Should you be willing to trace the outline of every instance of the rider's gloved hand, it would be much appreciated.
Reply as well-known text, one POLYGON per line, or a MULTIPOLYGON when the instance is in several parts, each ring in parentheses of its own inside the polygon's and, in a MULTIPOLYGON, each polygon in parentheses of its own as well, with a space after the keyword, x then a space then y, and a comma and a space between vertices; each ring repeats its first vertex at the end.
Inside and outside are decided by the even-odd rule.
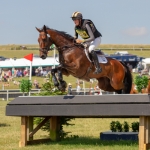
POLYGON ((83 43, 84 41, 85 40, 77 39, 76 38, 76 43, 83 43))

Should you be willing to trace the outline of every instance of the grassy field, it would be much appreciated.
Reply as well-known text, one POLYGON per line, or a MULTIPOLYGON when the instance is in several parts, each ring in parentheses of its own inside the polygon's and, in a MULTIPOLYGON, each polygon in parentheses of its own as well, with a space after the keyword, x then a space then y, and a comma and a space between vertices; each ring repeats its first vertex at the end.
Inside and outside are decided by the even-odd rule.
MULTIPOLYGON (((72 126, 64 126, 64 130, 67 132, 70 132, 67 138, 59 142, 50 142, 36 145, 28 146, 24 148, 20 148, 25 150, 50 150, 48 149, 55 150, 137 150, 138 148, 138 142, 128 141, 122 141, 118 142, 112 141, 103 141, 99 140, 100 132, 108 131, 109 130, 109 126, 111 121, 120 121, 122 124, 125 120, 126 121, 130 123, 134 121, 138 121, 138 119, 125 119, 127 118, 119 119, 101 119, 103 118, 95 119, 85 119, 79 118, 81 119, 76 119, 70 122, 76 125, 72 126), (80 136, 78 138, 74 138, 70 135, 76 136, 80 136)), ((0 100, 0 150, 18 150, 20 149, 18 145, 20 136, 20 117, 15 117, 5 116, 5 107, 8 102, 0 100)), ((40 130, 35 135, 35 139, 44 138, 48 137, 48 133, 40 130)))
MULTIPOLYGON (((118 120, 118 121, 122 122, 126 121, 130 123, 134 121, 137 121, 139 119, 124 119, 126 118, 120 119, 111 119, 113 118, 107 119, 84 119, 80 118, 82 119, 76 119, 71 122, 72 123, 76 125, 72 126, 67 126, 69 127, 64 126, 64 130, 67 132, 72 132, 67 136, 69 137, 63 140, 64 141, 56 142, 52 142, 35 145, 29 146, 21 149, 30 150, 50 150, 48 149, 57 150, 112 150, 137 150, 138 148, 138 142, 128 141, 113 142, 104 141, 100 141, 99 136, 100 132, 107 131, 109 130, 109 125, 112 120, 114 121, 118 120), (71 138, 71 135, 79 136, 79 138, 71 138)), ((5 116, 5 109, 8 102, 0 100, 0 150, 19 150, 18 145, 19 140, 20 136, 20 118, 18 117, 13 117, 5 116)), ((1 45, 0 48, 0 56, 3 56, 9 58, 18 57, 16 58, 21 58, 30 53, 39 54, 38 50, 11 50, 12 46, 15 49, 16 45, 1 45)), ((132 48, 130 47, 139 48, 150 48, 150 45, 101 45, 101 48, 106 48, 104 49, 111 48, 132 48)), ((139 51, 132 50, 128 50, 129 52, 130 53, 145 57, 150 57, 150 52, 149 50, 139 51)), ((72 83, 74 88, 75 86, 76 88, 76 80, 73 76, 65 77, 64 75, 64 79, 68 82, 72 83)), ((37 138, 44 138, 48 136, 48 133, 45 132, 40 130, 35 136, 35 140, 37 138)), ((6 86, 5 89, 19 89, 19 86, 15 85, 14 85, 12 81, 10 81, 10 86, 6 86)), ((44 82, 44 78, 38 77, 32 77, 32 82, 36 78, 39 82, 41 87, 44 82)), ((104 52, 108 54, 112 54, 117 50, 105 50, 104 52)), ((24 45, 31 48, 38 47, 38 45, 24 45)), ((14 80, 20 81, 23 78, 15 78, 14 80)), ((86 83, 86 88, 90 87, 90 83, 86 83)), ((49 56, 53 56, 53 52, 49 52, 49 56)), ((1 87, 3 83, 0 83, 0 89, 3 88, 1 87)), ((132 75, 135 76, 135 74, 132 75)))
MULTIPOLYGON (((110 44, 101 44, 100 47, 102 49, 106 49, 102 51, 108 54, 112 54, 117 51, 121 50, 125 50, 124 49, 128 51, 129 53, 139 55, 137 56, 148 57, 150 56, 150 45, 126 45, 110 44), (141 49, 142 48, 145 50, 141 51, 141 49), (112 50, 109 50, 107 49, 111 49, 112 47, 112 50), (135 50, 135 49, 139 49, 140 50, 135 50), (116 50, 113 50, 114 49, 116 50)), ((16 57, 17 58, 21 58, 30 53, 37 54, 38 56, 39 52, 38 50, 33 50, 34 48, 38 49, 38 44, 36 45, 24 45, 29 49, 25 50, 15 50, 15 47, 19 47, 21 45, 0 45, 0 56, 3 56, 8 58, 12 58, 16 57), (13 50, 10 49, 14 48, 13 49, 13 50)), ((51 50, 48 55, 51 56, 53 55, 53 53, 51 50)))

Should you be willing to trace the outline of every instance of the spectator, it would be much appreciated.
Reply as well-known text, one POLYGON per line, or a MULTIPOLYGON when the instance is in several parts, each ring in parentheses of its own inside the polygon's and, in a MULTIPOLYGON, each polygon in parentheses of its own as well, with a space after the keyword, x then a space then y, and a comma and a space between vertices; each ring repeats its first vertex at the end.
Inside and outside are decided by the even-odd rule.
POLYGON ((43 77, 46 77, 47 75, 47 71, 45 69, 43 72, 43 77))
POLYGON ((72 84, 70 82, 68 85, 68 90, 67 91, 68 95, 72 95, 72 84))
POLYGON ((142 75, 149 74, 149 71, 147 67, 145 69, 141 70, 141 73, 142 75))
POLYGON ((127 65, 129 69, 131 73, 133 68, 132 66, 132 64, 131 66, 128 62, 127 64, 127 65))
POLYGON ((96 91, 100 89, 97 83, 94 88, 95 92, 96 91))
POLYGON ((4 82, 7 82, 7 77, 5 73, 3 77, 4 78, 4 82))
POLYGON ((17 77, 17 74, 18 70, 14 69, 14 77, 17 77))
POLYGON ((16 69, 12 69, 12 77, 14 77, 14 70, 16 69))
POLYGON ((0 82, 2 82, 2 75, 0 75, 0 82))
POLYGON ((26 68, 23 73, 23 74, 25 77, 28 76, 28 72, 26 68))
POLYGON ((35 69, 35 75, 38 76, 38 71, 39 73, 38 69, 35 69))
POLYGON ((140 61, 137 66, 138 72, 138 73, 142 71, 141 70, 143 69, 142 63, 140 61))
POLYGON ((39 88, 39 84, 35 78, 33 85, 34 83, 35 88, 38 89, 39 88))
POLYGON ((76 91, 77 95, 80 95, 81 88, 79 83, 77 83, 76 91))

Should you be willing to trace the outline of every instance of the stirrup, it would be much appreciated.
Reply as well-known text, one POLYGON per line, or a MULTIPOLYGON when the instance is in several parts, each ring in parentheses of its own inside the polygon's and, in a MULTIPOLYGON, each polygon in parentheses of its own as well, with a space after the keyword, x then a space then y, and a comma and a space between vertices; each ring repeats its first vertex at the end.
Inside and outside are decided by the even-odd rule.
POLYGON ((96 68, 95 72, 94 73, 94 74, 98 74, 102 72, 102 69, 100 68, 96 68))

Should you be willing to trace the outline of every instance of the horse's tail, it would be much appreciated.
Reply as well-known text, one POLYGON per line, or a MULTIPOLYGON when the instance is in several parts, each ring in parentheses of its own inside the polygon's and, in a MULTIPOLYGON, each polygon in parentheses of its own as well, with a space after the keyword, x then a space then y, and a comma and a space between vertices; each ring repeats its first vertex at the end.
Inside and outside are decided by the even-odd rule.
POLYGON ((132 88, 132 80, 133 82, 132 74, 128 67, 125 63, 121 62, 121 64, 125 67, 125 71, 124 84, 125 85, 124 89, 123 89, 125 94, 130 94, 130 92, 132 88))

